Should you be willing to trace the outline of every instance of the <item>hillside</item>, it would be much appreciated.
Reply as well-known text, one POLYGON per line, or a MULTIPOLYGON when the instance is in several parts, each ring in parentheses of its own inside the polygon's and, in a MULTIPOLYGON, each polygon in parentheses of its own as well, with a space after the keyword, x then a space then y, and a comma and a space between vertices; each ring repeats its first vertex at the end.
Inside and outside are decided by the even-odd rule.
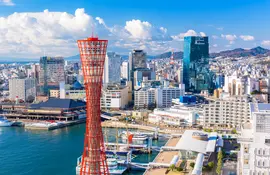
MULTIPOLYGON (((238 48, 231 50, 222 51, 217 53, 210 53, 210 57, 212 58, 219 57, 244 57, 255 56, 259 57, 264 56, 270 56, 270 50, 260 47, 255 47, 257 48, 248 49, 238 48)), ((147 55, 147 59, 162 59, 171 57, 171 52, 166 52, 155 56, 147 55)), ((174 52, 174 59, 182 59, 183 57, 183 52, 181 51, 179 52, 174 52)), ((79 59, 79 55, 77 55, 73 56, 64 58, 69 61, 78 61, 79 59)), ((128 55, 122 55, 122 59, 125 60, 129 59, 128 58, 128 55)))

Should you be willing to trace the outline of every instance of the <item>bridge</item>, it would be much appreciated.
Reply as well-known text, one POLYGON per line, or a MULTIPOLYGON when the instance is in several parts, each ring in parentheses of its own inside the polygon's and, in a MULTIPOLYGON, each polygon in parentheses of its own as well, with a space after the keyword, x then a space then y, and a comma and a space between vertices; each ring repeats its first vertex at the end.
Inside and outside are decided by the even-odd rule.
POLYGON ((142 163, 134 162, 130 162, 129 164, 131 169, 142 170, 148 169, 149 168, 149 164, 147 163, 142 163))
POLYGON ((109 116, 107 115, 101 114, 101 118, 108 120, 112 120, 117 121, 119 120, 114 117, 109 116))

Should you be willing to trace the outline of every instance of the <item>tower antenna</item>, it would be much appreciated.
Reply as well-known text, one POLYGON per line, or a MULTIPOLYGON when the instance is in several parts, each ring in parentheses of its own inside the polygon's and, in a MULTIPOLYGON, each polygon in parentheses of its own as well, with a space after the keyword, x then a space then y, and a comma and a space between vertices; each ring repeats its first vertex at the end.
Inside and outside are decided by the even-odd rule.
POLYGON ((94 24, 92 24, 92 39, 94 36, 94 24))

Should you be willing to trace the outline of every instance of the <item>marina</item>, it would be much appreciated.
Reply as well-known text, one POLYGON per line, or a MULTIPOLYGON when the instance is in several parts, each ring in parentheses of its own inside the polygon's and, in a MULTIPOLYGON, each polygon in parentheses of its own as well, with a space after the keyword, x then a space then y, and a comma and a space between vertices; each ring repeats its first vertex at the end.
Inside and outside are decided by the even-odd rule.
MULTIPOLYGON (((85 124, 80 124, 49 131, 37 130, 31 130, 21 127, 4 127, 0 128, 0 148, 3 152, 2 153, 10 157, 0 156, 0 162, 3 162, 4 167, 2 168, 1 173, 6 174, 13 174, 42 175, 50 174, 67 175, 72 175, 76 174, 77 158, 82 154, 83 140, 83 134, 85 130, 85 124), (46 172, 46 174, 38 173, 36 172, 46 172), (26 170, 24 167, 32 167, 26 170), (40 149, 47 150, 40 152, 40 149), (17 164, 14 164, 15 160, 17 164), (61 158, 65 157, 65 159, 61 158)), ((142 175, 146 169, 142 169, 143 164, 153 161, 158 152, 154 151, 150 154, 137 154, 132 156, 132 162, 130 165, 131 168, 125 171, 124 175, 142 175), (135 163, 142 163, 139 165, 135 163)), ((153 146, 158 147, 164 146, 168 139, 164 137, 160 137, 159 140, 153 140, 153 146)), ((108 135, 108 143, 116 143, 115 135, 108 135)), ((107 128, 108 133, 116 133, 116 129, 107 128)), ((118 129, 120 133, 126 130, 118 129)), ((105 151, 108 156, 110 151, 105 151)), ((138 130, 129 130, 135 132, 138 130)), ((121 139, 119 139, 119 143, 121 143, 121 139)), ((115 157, 113 155, 107 157, 115 157)), ((115 152, 112 150, 111 154, 115 152)))
MULTIPOLYGON (((104 128, 105 147, 108 166, 109 172, 111 174, 119 175, 123 174, 127 171, 140 171, 144 172, 149 167, 149 163, 147 161, 146 163, 138 161, 133 161, 136 157, 144 155, 151 155, 154 151, 156 155, 156 153, 160 151, 160 146, 153 145, 153 139, 156 141, 159 137, 157 131, 152 133, 150 132, 145 133, 141 131, 131 130, 127 128, 124 130, 115 129, 115 133, 110 132, 110 134, 107 132, 108 128, 104 128), (115 137, 115 142, 108 142, 109 138, 115 137)), ((82 155, 77 160, 76 173, 79 175, 81 170, 82 162, 82 155)))

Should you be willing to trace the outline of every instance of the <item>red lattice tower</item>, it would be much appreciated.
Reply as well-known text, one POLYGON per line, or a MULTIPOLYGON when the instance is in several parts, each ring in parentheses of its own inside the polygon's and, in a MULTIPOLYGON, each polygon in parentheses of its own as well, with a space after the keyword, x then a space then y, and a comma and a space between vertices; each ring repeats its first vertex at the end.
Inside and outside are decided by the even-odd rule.
POLYGON ((83 152, 80 173, 80 175, 109 175, 108 165, 107 164, 103 137, 101 123, 100 99, 101 93, 102 79, 107 46, 108 40, 100 40, 96 37, 92 37, 84 40, 79 40, 77 41, 80 52, 80 56, 82 65, 82 69, 84 76, 84 80, 86 92, 87 108, 86 130, 84 144, 84 150, 83 152))
POLYGON ((174 64, 174 51, 172 49, 170 60, 170 64, 174 64))

